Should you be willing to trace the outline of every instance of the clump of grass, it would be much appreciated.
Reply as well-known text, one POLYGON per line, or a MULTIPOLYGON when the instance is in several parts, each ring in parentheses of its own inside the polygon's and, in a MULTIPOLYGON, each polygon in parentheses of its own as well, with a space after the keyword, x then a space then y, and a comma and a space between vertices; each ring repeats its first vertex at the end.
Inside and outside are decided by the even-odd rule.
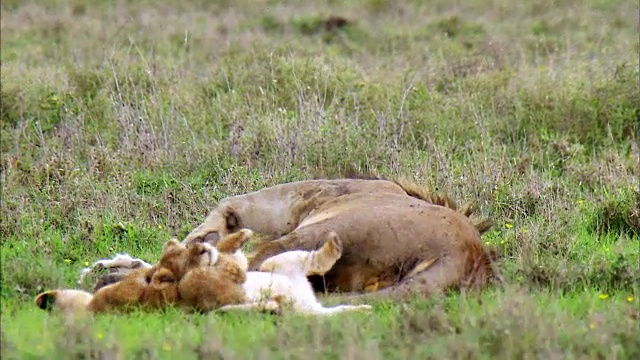
POLYGON ((600 200, 588 210, 584 225, 593 233, 601 236, 611 232, 615 235, 622 234, 634 237, 640 236, 640 218, 638 204, 638 192, 630 189, 620 189, 616 192, 605 192, 600 200))

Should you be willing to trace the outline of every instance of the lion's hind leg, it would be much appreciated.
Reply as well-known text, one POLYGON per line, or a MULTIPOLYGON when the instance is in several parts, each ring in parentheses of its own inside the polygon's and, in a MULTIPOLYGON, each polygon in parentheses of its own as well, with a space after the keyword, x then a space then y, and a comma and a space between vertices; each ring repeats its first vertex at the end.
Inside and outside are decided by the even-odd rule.
POLYGON ((348 299, 364 301, 372 299, 380 299, 404 301, 410 297, 416 295, 422 297, 428 297, 441 292, 449 287, 459 285, 461 278, 460 266, 455 262, 444 259, 430 260, 421 263, 398 283, 378 290, 373 292, 348 295, 348 299))

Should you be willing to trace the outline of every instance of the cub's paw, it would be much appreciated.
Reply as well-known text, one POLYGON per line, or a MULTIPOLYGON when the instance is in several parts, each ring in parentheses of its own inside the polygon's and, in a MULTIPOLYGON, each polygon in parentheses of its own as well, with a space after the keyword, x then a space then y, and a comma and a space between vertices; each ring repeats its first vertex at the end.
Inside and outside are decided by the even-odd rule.
POLYGON ((331 257, 338 258, 342 255, 343 247, 342 242, 336 232, 330 230, 327 235, 327 240, 323 245, 321 249, 324 253, 331 256, 331 257))
POLYGON ((216 245, 216 249, 222 253, 227 253, 231 254, 241 249, 244 244, 253 236, 254 232, 249 229, 242 229, 225 237, 219 241, 216 245))

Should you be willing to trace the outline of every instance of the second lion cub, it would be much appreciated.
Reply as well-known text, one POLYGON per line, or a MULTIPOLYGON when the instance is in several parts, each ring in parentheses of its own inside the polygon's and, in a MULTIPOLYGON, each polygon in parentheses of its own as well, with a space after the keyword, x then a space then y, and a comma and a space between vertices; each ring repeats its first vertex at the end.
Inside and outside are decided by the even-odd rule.
MULTIPOLYGON (((223 259, 215 248, 206 243, 191 243, 186 247, 194 250, 187 251, 191 257, 200 257, 200 268, 194 268, 186 273, 179 284, 179 292, 182 299, 188 306, 203 311, 211 310, 219 306, 219 310, 226 311, 237 309, 274 310, 274 300, 279 306, 286 302, 290 304, 294 312, 308 314, 322 315, 348 311, 362 311, 371 309, 370 305, 340 305, 333 307, 325 307, 319 302, 306 276, 321 275, 329 271, 342 254, 342 244, 336 233, 332 231, 327 234, 322 247, 314 251, 289 251, 267 259, 261 265, 258 271, 243 272, 239 271, 235 274, 235 284, 241 283, 244 291, 244 302, 238 302, 241 297, 237 292, 231 292, 227 284, 222 283, 229 275, 224 276, 237 270, 227 259, 221 267, 214 259, 223 259), (246 280, 241 282, 242 274, 246 274, 246 280)), ((235 251, 233 258, 242 269, 246 270, 248 261, 241 250, 242 243, 237 243, 236 246, 228 246, 229 250, 235 251)), ((251 235, 251 230, 243 229, 240 233, 251 235)), ((236 234, 232 234, 220 241, 225 242, 236 234)), ((219 242, 216 248, 226 247, 219 242)), ((193 264, 197 262, 190 259, 186 262, 193 264)))

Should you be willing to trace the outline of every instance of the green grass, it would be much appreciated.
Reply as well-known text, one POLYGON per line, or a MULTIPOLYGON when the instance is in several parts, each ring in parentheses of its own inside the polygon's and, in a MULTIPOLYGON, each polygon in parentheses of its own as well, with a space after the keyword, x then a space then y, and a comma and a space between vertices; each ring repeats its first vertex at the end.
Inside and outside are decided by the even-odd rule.
POLYGON ((2 358, 105 356, 174 358, 202 353, 225 358, 560 358, 636 358, 640 355, 639 310, 638 121, 640 100, 637 25, 629 15, 637 9, 629 1, 443 1, 384 0, 181 2, 55 0, 3 1, 2 12, 0 178, 2 182, 1 253, 2 358), (476 294, 449 293, 433 299, 413 299, 404 304, 374 303, 375 313, 320 320, 296 316, 228 315, 187 316, 171 309, 167 313, 100 317, 92 321, 67 323, 34 307, 35 294, 55 287, 75 287, 79 271, 87 263, 124 251, 153 263, 167 239, 185 236, 221 198, 284 182, 344 172, 349 169, 408 177, 430 188, 450 194, 460 202, 476 201, 480 215, 493 217, 498 224, 482 238, 502 255, 499 264, 507 284, 476 294), (347 18, 346 26, 328 29, 324 22, 333 14, 347 18))

